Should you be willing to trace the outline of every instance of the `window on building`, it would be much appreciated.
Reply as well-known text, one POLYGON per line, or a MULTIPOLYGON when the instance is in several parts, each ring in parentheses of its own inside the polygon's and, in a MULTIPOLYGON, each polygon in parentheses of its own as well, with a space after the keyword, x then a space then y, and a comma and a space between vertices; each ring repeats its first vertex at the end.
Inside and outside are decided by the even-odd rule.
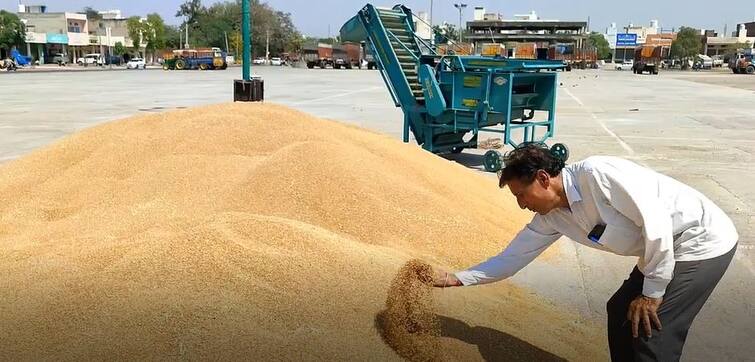
POLYGON ((68 25, 68 32, 79 33, 82 31, 78 22, 69 22, 68 25))

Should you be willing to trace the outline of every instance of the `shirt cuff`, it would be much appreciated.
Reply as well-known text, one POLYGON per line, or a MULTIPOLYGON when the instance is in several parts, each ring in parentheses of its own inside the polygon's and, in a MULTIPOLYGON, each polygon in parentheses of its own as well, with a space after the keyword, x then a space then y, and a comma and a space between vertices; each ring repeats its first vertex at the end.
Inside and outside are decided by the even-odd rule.
POLYGON ((658 279, 652 279, 645 277, 643 284, 643 289, 642 294, 647 297, 654 298, 660 298, 664 296, 666 288, 670 282, 670 280, 658 279))
POLYGON ((454 273, 454 276, 461 282, 463 286, 467 286, 476 284, 478 280, 473 274, 472 272, 468 271, 462 271, 454 273))

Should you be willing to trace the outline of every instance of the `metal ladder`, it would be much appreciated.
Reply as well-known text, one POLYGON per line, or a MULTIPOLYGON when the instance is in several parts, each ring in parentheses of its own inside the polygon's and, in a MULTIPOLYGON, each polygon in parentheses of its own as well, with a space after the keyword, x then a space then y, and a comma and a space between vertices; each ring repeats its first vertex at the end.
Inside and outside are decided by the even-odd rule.
POLYGON ((396 55, 404 76, 417 103, 424 104, 424 96, 421 84, 419 83, 417 67, 418 62, 417 58, 422 54, 414 37, 414 32, 407 20, 407 16, 404 12, 391 9, 377 8, 380 19, 390 40, 391 46, 396 55))

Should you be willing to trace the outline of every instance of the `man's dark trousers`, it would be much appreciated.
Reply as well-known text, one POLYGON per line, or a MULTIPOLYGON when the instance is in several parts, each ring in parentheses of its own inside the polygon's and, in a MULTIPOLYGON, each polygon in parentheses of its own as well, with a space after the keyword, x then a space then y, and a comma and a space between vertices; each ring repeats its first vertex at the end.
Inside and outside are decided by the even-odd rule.
POLYGON ((635 267, 629 277, 609 300, 607 304, 609 346, 612 361, 676 361, 680 359, 688 331, 694 319, 710 295, 730 264, 736 249, 736 245, 725 254, 715 258, 697 261, 676 262, 673 277, 667 288, 658 312, 662 330, 653 329, 651 338, 647 338, 642 322, 639 326, 639 338, 633 338, 631 330, 631 322, 627 320, 627 312, 630 304, 634 299, 642 294, 644 275, 635 267))

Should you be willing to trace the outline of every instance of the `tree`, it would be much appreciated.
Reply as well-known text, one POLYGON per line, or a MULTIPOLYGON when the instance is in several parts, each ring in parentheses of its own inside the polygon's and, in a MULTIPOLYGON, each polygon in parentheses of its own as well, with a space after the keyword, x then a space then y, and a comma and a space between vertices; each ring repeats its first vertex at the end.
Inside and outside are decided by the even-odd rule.
POLYGON ((670 51, 672 57, 684 61, 699 54, 702 46, 701 37, 699 30, 689 27, 681 27, 680 31, 677 34, 677 38, 672 43, 670 51))
POLYGON ((0 50, 9 50, 15 47, 21 46, 25 40, 25 27, 17 15, 0 9, 0 50))
MULTIPOLYGON (((229 48, 236 36, 241 39, 241 0, 217 2, 208 7, 204 7, 199 0, 187 0, 177 11, 176 16, 185 17, 184 25, 189 23, 189 32, 190 44, 195 47, 216 47, 225 48, 225 37, 228 36, 229 48)), ((294 25, 290 14, 276 10, 266 3, 262 3, 258 0, 251 0, 251 15, 253 27, 251 36, 252 54, 264 54, 269 34, 269 47, 271 54, 276 54, 300 50, 302 45, 302 36, 294 25)), ((241 50, 234 46, 238 54, 241 50)))
POLYGON ((126 52, 126 50, 123 44, 119 41, 120 42, 116 42, 113 49, 114 54, 121 56, 125 54, 126 52))
POLYGON ((234 54, 237 59, 240 59, 243 49, 243 39, 242 35, 240 31, 236 30, 229 37, 230 46, 233 50, 234 54))
POLYGON ((143 25, 140 18, 137 16, 132 16, 127 19, 127 29, 129 38, 132 40, 132 46, 135 52, 138 54, 140 50, 142 42, 143 25))
POLYGON ((737 53, 740 49, 748 49, 752 48, 751 42, 747 41, 743 43, 741 42, 736 42, 738 43, 728 45, 724 47, 724 54, 733 54, 737 53))
POLYGON ((165 35, 166 34, 164 21, 158 13, 147 14, 146 21, 142 23, 142 36, 146 44, 145 51, 155 55, 156 51, 164 48, 166 40, 165 35))
POLYGON ((436 40, 440 40, 439 43, 456 42, 458 41, 458 32, 456 27, 452 24, 445 23, 442 25, 433 25, 433 31, 436 35, 436 40))
POLYGON ((202 5, 200 0, 188 0, 181 4, 175 16, 178 17, 184 17, 186 20, 184 24, 187 23, 192 24, 198 21, 199 16, 206 10, 202 5))
POLYGON ((606 60, 611 58, 611 51, 610 46, 608 42, 602 34, 596 32, 592 32, 588 37, 587 42, 588 46, 596 47, 598 59, 606 60))
POLYGON ((181 45, 181 40, 180 30, 178 26, 166 25, 165 28, 165 47, 173 49, 177 49, 181 48, 182 44, 181 45))
POLYGON ((99 12, 92 7, 91 6, 87 6, 80 12, 87 15, 86 16, 86 17, 88 21, 98 20, 102 20, 102 17, 99 12))

